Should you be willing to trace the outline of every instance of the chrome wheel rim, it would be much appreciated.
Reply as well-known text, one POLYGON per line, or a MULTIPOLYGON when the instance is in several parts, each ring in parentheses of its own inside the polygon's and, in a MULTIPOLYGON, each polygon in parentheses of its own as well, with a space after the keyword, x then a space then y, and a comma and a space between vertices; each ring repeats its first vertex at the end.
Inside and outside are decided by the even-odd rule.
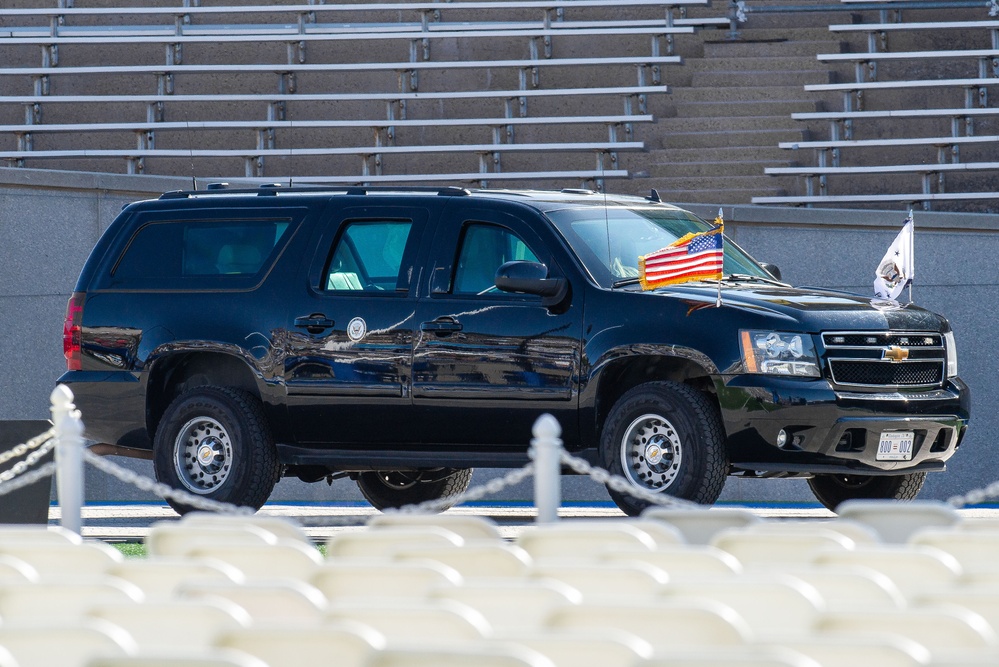
POLYGON ((621 444, 621 465, 626 477, 636 486, 657 493, 666 492, 678 477, 682 461, 683 450, 681 441, 673 425, 661 415, 653 414, 644 414, 633 421, 625 431, 621 444))
POLYGON ((212 493, 225 483, 229 476, 232 468, 233 450, 230 436, 224 426, 216 420, 206 417, 198 417, 187 422, 180 430, 175 441, 174 449, 175 453, 174 462, 178 478, 185 489, 195 494, 204 495, 212 493))

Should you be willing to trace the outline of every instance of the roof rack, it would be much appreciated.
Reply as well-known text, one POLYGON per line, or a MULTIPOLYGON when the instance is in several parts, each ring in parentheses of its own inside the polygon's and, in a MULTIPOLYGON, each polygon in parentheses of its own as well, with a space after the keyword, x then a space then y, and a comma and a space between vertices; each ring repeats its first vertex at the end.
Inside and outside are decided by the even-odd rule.
POLYGON ((280 183, 264 183, 255 188, 230 188, 228 183, 209 183, 204 190, 177 190, 163 193, 158 199, 178 199, 210 195, 250 194, 261 196, 274 196, 278 194, 305 193, 333 193, 351 195, 366 195, 370 193, 420 193, 435 194, 439 196, 467 196, 471 194, 468 189, 454 186, 345 186, 286 186, 280 183))

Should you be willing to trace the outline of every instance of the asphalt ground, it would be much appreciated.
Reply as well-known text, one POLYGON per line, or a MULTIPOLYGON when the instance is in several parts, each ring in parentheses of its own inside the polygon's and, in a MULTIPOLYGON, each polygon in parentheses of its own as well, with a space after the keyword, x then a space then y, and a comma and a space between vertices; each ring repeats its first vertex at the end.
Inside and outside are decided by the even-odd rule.
MULTIPOLYGON (((125 504, 97 504, 84 506, 82 514, 82 536, 112 542, 141 542, 155 522, 181 520, 167 504, 143 503, 125 504)), ((363 530, 367 520, 379 512, 363 503, 298 503, 292 504, 268 503, 259 511, 259 515, 282 517, 299 524, 312 539, 320 541, 339 532, 363 530)), ((448 514, 481 516, 495 521, 504 537, 513 538, 535 523, 537 513, 534 507, 526 504, 481 504, 475 503, 452 508, 448 514)), ((725 504, 726 507, 745 507, 762 518, 780 520, 803 520, 819 522, 835 518, 835 514, 820 506, 775 504, 771 505, 741 505, 725 504)), ((559 509, 559 517, 564 520, 625 518, 624 514, 611 504, 566 504, 559 509)), ((958 510, 964 520, 999 521, 999 505, 958 510)), ((58 525, 60 521, 60 507, 53 505, 49 513, 49 525, 58 525)))

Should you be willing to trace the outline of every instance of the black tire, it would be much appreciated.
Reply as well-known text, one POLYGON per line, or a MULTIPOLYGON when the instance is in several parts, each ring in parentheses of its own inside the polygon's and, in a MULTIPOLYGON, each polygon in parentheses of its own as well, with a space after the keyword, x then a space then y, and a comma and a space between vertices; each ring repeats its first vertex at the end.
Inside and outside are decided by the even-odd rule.
MULTIPOLYGON (((174 488, 209 499, 258 509, 266 502, 279 478, 280 470, 276 450, 259 401, 248 392, 226 387, 202 386, 185 392, 169 405, 157 429, 154 441, 154 467, 157 480, 174 488)), ((168 503, 180 514, 195 510, 191 505, 167 499, 168 503)))
MULTIPOLYGON (((673 382, 653 382, 637 386, 625 393, 612 407, 601 431, 600 451, 602 462, 608 471, 624 477, 637 487, 655 493, 661 493, 706 505, 713 504, 721 493, 728 470, 728 463, 724 447, 724 433, 717 407, 703 394, 684 384, 673 382)), ((622 511, 634 517, 653 503, 607 487, 611 498, 622 511)))
POLYGON ((808 480, 809 487, 820 503, 834 512, 839 504, 847 500, 858 499, 884 499, 905 501, 915 499, 923 486, 927 472, 919 472, 893 476, 875 476, 819 474, 808 480))
MULTIPOLYGON (((455 497, 463 493, 469 486, 473 469, 451 469, 451 474, 446 471, 434 471, 430 479, 424 479, 429 473, 386 471, 361 472, 357 480, 358 487, 365 499, 378 510, 395 509, 428 501, 455 497)), ((453 506, 454 502, 439 504, 436 510, 442 512, 453 506)))

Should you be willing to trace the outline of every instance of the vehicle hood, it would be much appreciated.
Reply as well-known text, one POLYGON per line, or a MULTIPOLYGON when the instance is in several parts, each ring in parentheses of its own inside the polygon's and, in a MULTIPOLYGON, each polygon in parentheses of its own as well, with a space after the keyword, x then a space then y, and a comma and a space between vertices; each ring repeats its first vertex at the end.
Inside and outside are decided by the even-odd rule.
MULTIPOLYGON (((723 284, 721 292, 722 309, 739 309, 763 318, 780 320, 779 325, 789 330, 811 333, 834 330, 881 330, 946 331, 951 328, 944 317, 913 304, 891 302, 835 290, 745 283, 723 284)), ((718 293, 717 286, 703 283, 689 283, 655 290, 652 294, 674 297, 695 303, 700 307, 714 307, 718 293)))

